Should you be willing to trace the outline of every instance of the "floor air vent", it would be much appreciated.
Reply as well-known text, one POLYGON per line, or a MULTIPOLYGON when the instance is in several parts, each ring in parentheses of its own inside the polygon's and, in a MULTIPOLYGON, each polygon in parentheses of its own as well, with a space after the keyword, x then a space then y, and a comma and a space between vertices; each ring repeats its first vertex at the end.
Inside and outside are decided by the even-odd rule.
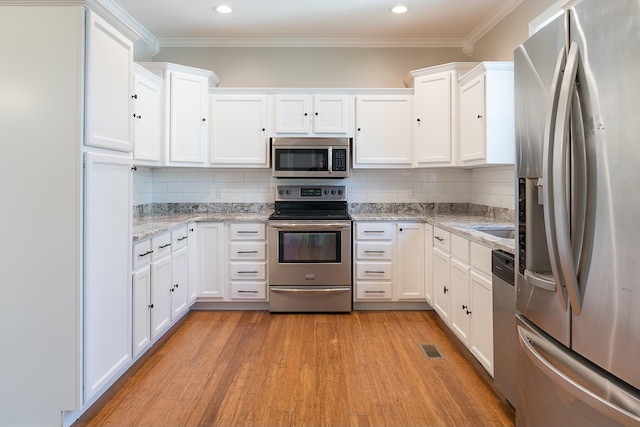
POLYGON ((439 358, 443 358, 439 350, 435 344, 422 344, 420 346, 426 358, 430 359, 439 358))

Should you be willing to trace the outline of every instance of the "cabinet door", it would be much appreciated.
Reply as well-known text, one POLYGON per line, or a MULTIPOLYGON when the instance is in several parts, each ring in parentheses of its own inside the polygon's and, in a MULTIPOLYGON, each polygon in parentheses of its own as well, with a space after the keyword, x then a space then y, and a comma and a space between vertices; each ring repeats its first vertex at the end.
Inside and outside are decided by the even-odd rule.
POLYGON ((84 315, 83 325, 84 341, 84 386, 86 402, 115 376, 132 358, 131 235, 132 199, 131 159, 124 156, 91 153, 87 153, 85 161, 84 214, 84 315))
POLYGON ((351 126, 350 113, 353 109, 353 99, 345 95, 316 95, 313 99, 313 111, 312 115, 313 123, 313 132, 317 134, 348 134, 351 126))
POLYGON ((448 325, 450 324, 450 291, 451 287, 450 282, 450 255, 436 247, 433 247, 433 307, 440 316, 443 321, 448 325))
POLYGON ((224 287, 224 264, 223 241, 223 223, 199 223, 197 232, 198 258, 198 268, 199 296, 213 298, 222 298, 225 296, 224 287))
POLYGON ((189 236, 187 243, 188 255, 188 304, 190 305, 194 303, 198 295, 199 291, 198 262, 198 256, 197 223, 189 223, 187 227, 188 236, 189 236))
POLYGON ((485 75, 481 74, 460 88, 460 157, 461 161, 481 160, 486 158, 486 142, 485 138, 486 134, 485 89, 485 75))
POLYGON ((424 263, 425 275, 425 284, 424 288, 425 292, 425 298, 427 302, 431 305, 433 304, 433 248, 432 244, 433 238, 433 227, 429 224, 425 224, 424 228, 425 230, 425 235, 424 239, 425 245, 424 263))
POLYGON ((424 224, 416 223, 401 223, 397 225, 397 236, 398 254, 397 258, 399 277, 397 283, 398 288, 397 299, 424 299, 424 275, 425 271, 424 258, 424 224))
POLYGON ((152 340, 159 336, 169 324, 171 320, 171 291, 173 287, 172 283, 171 268, 171 257, 167 256, 157 261, 152 262, 151 267, 151 302, 152 306, 151 315, 151 336, 152 340))
POLYGON ((269 165, 267 129, 267 96, 214 95, 210 97, 210 163, 215 166, 236 167, 258 167, 267 168, 269 165))
POLYGON ((469 334, 471 310, 469 300, 469 284, 470 270, 469 266, 461 262, 457 258, 451 257, 451 300, 450 325, 452 330, 465 345, 469 346, 469 334))
POLYGON ((108 23, 93 12, 89 12, 87 28, 86 95, 86 145, 128 152, 133 151, 132 108, 131 104, 133 64, 133 43, 108 23))
POLYGON ((169 162, 200 164, 206 163, 206 148, 208 124, 207 120, 208 114, 208 80, 204 77, 178 72, 170 71, 170 103, 169 162))
POLYGON ((274 97, 275 109, 275 134, 310 134, 310 117, 311 97, 307 95, 279 95, 274 97))
POLYGON ((133 113, 132 115, 134 123, 134 159, 158 163, 161 159, 162 137, 162 80, 154 76, 148 76, 147 74, 137 73, 134 76, 133 113))
POLYGON ((134 357, 140 354, 151 342, 150 310, 151 298, 150 300, 151 272, 149 265, 134 272, 132 281, 133 291, 133 353, 134 357))
POLYGON ((185 247, 172 253, 172 262, 171 269, 172 279, 171 302, 171 319, 172 321, 180 316, 188 307, 188 249, 185 247))
POLYGON ((493 353, 493 330, 492 283, 490 279, 471 270, 470 278, 472 317, 470 336, 470 350, 492 377, 494 372, 493 353))
POLYGON ((377 168, 410 168, 413 163, 413 128, 412 124, 413 110, 413 96, 390 95, 388 96, 357 96, 356 101, 356 134, 354 146, 355 153, 354 168, 372 167, 377 168))
POLYGON ((453 114, 452 99, 455 82, 452 82, 452 72, 446 72, 422 77, 415 80, 415 107, 416 111, 415 134, 416 163, 418 166, 449 165, 454 164, 454 143, 452 131, 453 127, 453 114))

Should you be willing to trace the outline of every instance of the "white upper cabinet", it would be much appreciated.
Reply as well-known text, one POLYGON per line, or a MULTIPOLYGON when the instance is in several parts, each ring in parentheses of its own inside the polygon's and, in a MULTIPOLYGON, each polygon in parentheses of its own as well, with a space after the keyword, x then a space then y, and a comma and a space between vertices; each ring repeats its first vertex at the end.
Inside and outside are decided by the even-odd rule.
POLYGON ((460 91, 460 108, 459 112, 460 128, 460 164, 464 166, 472 166, 490 164, 513 164, 515 142, 514 117, 513 62, 483 62, 459 79, 460 91))
POLYGON ((214 94, 209 96, 210 130, 210 164, 214 166, 253 168, 269 168, 269 146, 267 125, 268 121, 268 95, 220 95, 214 94))
POLYGON ((276 135, 305 136, 313 135, 326 136, 338 135, 343 136, 353 136, 354 99, 352 95, 332 94, 314 95, 298 94, 274 95, 274 131, 276 135))
POLYGON ((356 132, 354 146, 354 168, 411 168, 413 163, 413 95, 363 95, 356 97, 356 132))
POLYGON ((162 80, 154 74, 135 63, 133 81, 133 111, 132 115, 134 124, 133 149, 135 162, 156 165, 161 162, 162 144, 162 80))
POLYGON ((87 40, 86 61, 86 145, 127 152, 133 151, 133 126, 131 97, 132 93, 133 57, 133 42, 118 31, 110 24, 92 11, 88 11, 86 35, 87 40))
POLYGON ((158 62, 140 64, 164 79, 164 136, 165 146, 164 150, 165 164, 169 166, 206 166, 208 151, 208 87, 219 84, 219 79, 213 72, 175 64, 158 62))
POLYGON ((415 167, 452 166, 457 164, 457 110, 458 106, 457 85, 458 76, 465 73, 478 63, 451 63, 443 65, 410 71, 409 85, 413 85, 415 93, 415 114, 414 118, 415 136, 415 167))

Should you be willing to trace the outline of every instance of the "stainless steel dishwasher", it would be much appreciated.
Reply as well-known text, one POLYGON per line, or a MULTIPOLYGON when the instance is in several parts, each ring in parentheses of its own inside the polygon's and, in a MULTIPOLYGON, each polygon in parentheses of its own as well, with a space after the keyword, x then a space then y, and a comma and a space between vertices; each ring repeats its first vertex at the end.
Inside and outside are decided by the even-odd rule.
POLYGON ((516 401, 515 366, 516 342, 515 299, 514 255, 501 250, 493 250, 492 255, 493 312, 494 372, 494 384, 510 403, 513 407, 517 409, 516 401))

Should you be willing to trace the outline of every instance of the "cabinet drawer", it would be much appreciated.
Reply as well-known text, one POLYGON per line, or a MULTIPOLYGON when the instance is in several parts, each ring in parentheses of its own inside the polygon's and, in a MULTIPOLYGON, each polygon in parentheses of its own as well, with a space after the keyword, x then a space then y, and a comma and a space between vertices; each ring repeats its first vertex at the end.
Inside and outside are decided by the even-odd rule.
POLYGON ((450 234, 451 242, 451 255, 468 264, 469 262, 469 240, 463 237, 459 236, 455 234, 450 234))
POLYGON ((444 251, 450 252, 450 232, 449 232, 437 227, 434 227, 434 231, 433 246, 439 248, 444 251))
POLYGON ((164 233, 164 234, 151 238, 151 243, 153 252, 152 256, 152 260, 157 260, 162 258, 171 254, 171 233, 164 233))
POLYGON ((263 223, 231 223, 230 226, 230 240, 265 240, 266 234, 266 225, 263 223))
POLYGON ((491 269, 491 253, 492 249, 486 246, 473 242, 471 242, 470 251, 470 262, 472 267, 476 270, 489 277, 491 277, 492 272, 491 269))
POLYGON ((266 262, 258 263, 248 263, 230 262, 230 280, 266 280, 266 262))
POLYGON ((368 299, 383 300, 387 300, 392 298, 392 286, 390 282, 356 282, 356 298, 360 300, 368 299))
POLYGON ((148 264, 151 260, 152 251, 151 248, 151 240, 148 239, 137 243, 133 245, 133 261, 132 266, 133 270, 148 264))
POLYGON ((245 260, 266 260, 266 242, 230 242, 229 247, 229 252, 230 260, 236 260, 240 261, 245 260))
POLYGON ((188 236, 187 227, 185 226, 172 231, 171 236, 172 250, 175 251, 182 248, 187 246, 187 242, 188 236))
POLYGON ((356 242, 355 245, 356 259, 376 260, 391 260, 392 258, 393 247, 391 242, 356 242))
POLYGON ((266 299, 266 282, 231 282, 231 299, 266 299))
POLYGON ((356 240, 391 240, 395 233, 395 227, 394 223, 359 223, 361 222, 355 224, 356 233, 356 240))
POLYGON ((389 262, 381 262, 377 263, 369 262, 356 262, 356 279, 369 279, 392 280, 392 264, 389 262))

